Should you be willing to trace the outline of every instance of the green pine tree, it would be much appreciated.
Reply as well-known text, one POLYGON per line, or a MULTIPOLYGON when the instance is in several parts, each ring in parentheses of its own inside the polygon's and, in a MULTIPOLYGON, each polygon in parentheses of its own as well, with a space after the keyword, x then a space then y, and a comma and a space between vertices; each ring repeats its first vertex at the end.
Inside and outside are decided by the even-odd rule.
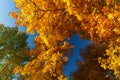
POLYGON ((0 80, 12 80, 14 74, 13 73, 13 69, 18 65, 22 65, 23 62, 27 59, 28 59, 29 56, 26 54, 25 54, 28 49, 29 49, 26 42, 27 36, 24 32, 22 32, 18 31, 18 28, 16 27, 5 27, 4 25, 0 24, 0 80))

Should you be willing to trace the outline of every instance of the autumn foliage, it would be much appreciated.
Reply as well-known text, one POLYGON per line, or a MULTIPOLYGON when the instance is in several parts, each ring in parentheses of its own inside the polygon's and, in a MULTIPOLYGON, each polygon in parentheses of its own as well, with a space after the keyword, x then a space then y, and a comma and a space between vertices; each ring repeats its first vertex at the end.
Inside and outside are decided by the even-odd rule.
POLYGON ((115 75, 114 77, 113 71, 106 69, 104 69, 99 65, 98 60, 99 57, 103 57, 105 59, 109 58, 107 57, 109 56, 104 56, 103 53, 105 53, 106 48, 107 47, 103 45, 99 46, 96 46, 93 44, 89 45, 85 48, 87 49, 82 49, 80 50, 80 54, 82 58, 82 59, 81 61, 77 61, 78 69, 79 70, 77 70, 73 73, 70 75, 74 78, 69 80, 116 80, 115 75))
POLYGON ((104 45, 102 46, 107 46, 107 47, 104 53, 100 53, 105 55, 103 56, 108 56, 108 58, 106 58, 99 56, 98 58, 98 62, 104 69, 108 69, 113 70, 114 74, 118 78, 120 79, 120 49, 120 45, 119 47, 120 41, 120 9, 119 0, 14 0, 17 9, 21 10, 17 12, 14 11, 10 13, 10 16, 17 19, 16 21, 16 25, 20 26, 24 26, 26 27, 28 32, 33 33, 34 33, 34 30, 40 35, 36 37, 34 41, 36 45, 35 49, 31 50, 29 54, 33 59, 23 66, 19 66, 15 68, 14 72, 17 73, 21 73, 22 75, 26 75, 28 76, 27 80, 43 80, 49 76, 49 79, 54 80, 67 80, 67 79, 62 73, 63 67, 62 65, 68 60, 67 56, 66 56, 69 49, 74 47, 68 44, 70 43, 65 42, 64 39, 67 38, 69 39, 72 34, 79 33, 83 39, 91 39, 93 43, 97 46, 104 45))

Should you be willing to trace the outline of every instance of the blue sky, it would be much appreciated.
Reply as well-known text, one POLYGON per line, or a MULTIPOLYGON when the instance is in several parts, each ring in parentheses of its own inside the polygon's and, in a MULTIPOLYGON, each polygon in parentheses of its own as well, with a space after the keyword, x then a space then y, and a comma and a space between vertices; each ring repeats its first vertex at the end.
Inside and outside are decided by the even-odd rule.
MULTIPOLYGON (((64 74, 69 78, 70 73, 75 71, 77 68, 76 61, 81 59, 79 55, 79 52, 80 48, 85 48, 86 45, 90 43, 90 41, 85 41, 81 40, 79 36, 77 35, 72 35, 72 36, 69 42, 71 42, 69 43, 75 46, 75 47, 72 51, 74 56, 67 55, 69 56, 69 60, 68 65, 64 65, 64 69, 63 74, 64 74)), ((9 27, 15 26, 15 19, 13 19, 8 15, 9 13, 10 12, 15 10, 15 3, 13 3, 13 0, 1 0, 0 3, 0 23, 6 24, 4 25, 7 26, 11 26, 9 27)), ((36 35, 27 34, 29 35, 29 37, 27 41, 28 43, 29 41, 28 45, 32 48, 34 47, 33 42, 34 38, 36 35)), ((27 30, 23 27, 19 27, 19 30, 25 30, 23 31, 27 30)))
POLYGON ((2 23, 6 25, 7 26, 12 26, 10 27, 15 26, 15 19, 13 19, 8 15, 9 13, 10 12, 14 10, 15 10, 15 3, 14 5, 13 0, 0 0, 0 23, 2 23))
POLYGON ((73 55, 74 56, 68 55, 69 59, 68 64, 64 66, 64 69, 63 74, 67 76, 69 79, 70 77, 70 73, 75 71, 76 69, 77 71, 78 66, 77 68, 76 62, 79 60, 81 60, 80 53, 81 52, 79 52, 81 48, 85 48, 89 43, 90 45, 90 41, 88 40, 81 40, 81 39, 78 35, 74 34, 73 34, 70 39, 69 42, 71 45, 75 46, 75 48, 71 50, 73 54, 73 55))

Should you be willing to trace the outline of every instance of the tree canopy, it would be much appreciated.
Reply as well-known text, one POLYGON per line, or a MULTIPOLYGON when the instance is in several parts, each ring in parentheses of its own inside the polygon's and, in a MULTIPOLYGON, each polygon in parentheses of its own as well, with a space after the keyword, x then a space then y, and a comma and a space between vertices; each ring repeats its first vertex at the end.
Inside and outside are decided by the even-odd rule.
POLYGON ((14 76, 13 69, 18 65, 22 65, 22 64, 29 56, 25 53, 28 51, 28 47, 26 42, 27 36, 24 32, 19 32, 17 27, 12 27, 12 28, 4 26, 3 24, 0 24, 0 80, 12 80, 12 79, 14 76))
POLYGON ((90 45, 89 45, 85 48, 87 49, 81 49, 80 54, 82 58, 82 60, 77 62, 78 66, 78 70, 77 70, 73 73, 70 75, 72 76, 71 79, 72 80, 117 80, 114 75, 113 72, 113 71, 106 69, 108 70, 104 70, 100 65, 98 62, 98 58, 100 57, 104 57, 106 60, 108 56, 105 56, 101 53, 105 53, 106 47, 104 46, 96 46, 93 44, 90 45), (72 78, 73 76, 73 79, 72 78))
POLYGON ((84 39, 91 39, 95 46, 101 46, 101 45, 106 47, 104 52, 102 54, 105 56, 99 56, 98 58, 98 62, 101 66, 103 68, 106 70, 108 69, 113 71, 113 72, 116 77, 116 78, 120 79, 120 53, 120 45, 119 47, 120 41, 120 7, 119 0, 13 0, 16 4, 16 8, 20 10, 18 12, 14 11, 9 14, 12 17, 17 19, 16 21, 16 25, 20 26, 24 26, 26 27, 28 32, 33 33, 35 29, 38 35, 39 34, 40 35, 36 37, 34 41, 36 45, 36 48, 30 51, 29 55, 34 59, 30 61, 25 65, 16 67, 14 71, 16 73, 21 73, 22 75, 26 75, 30 76, 26 79, 29 80, 37 80, 45 76, 46 75, 48 75, 54 80, 67 80, 67 79, 62 73, 63 67, 62 65, 68 61, 67 55, 69 52, 70 48, 74 48, 69 43, 64 41, 65 38, 69 39, 72 34, 78 33, 84 39))

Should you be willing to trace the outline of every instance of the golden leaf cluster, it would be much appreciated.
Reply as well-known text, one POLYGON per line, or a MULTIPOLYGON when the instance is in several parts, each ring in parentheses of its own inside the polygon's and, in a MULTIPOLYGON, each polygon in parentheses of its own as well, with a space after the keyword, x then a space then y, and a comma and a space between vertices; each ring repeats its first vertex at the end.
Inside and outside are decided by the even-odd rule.
POLYGON ((27 32, 33 33, 35 29, 38 35, 39 34, 40 35, 36 37, 34 41, 36 45, 36 49, 31 50, 29 54, 33 59, 33 60, 28 62, 25 66, 16 68, 14 72, 19 72, 24 75, 28 75, 31 76, 27 79, 32 80, 38 80, 38 75, 42 78, 43 76, 47 75, 51 76, 49 78, 53 80, 67 80, 63 74, 62 75, 63 66, 64 62, 68 61, 68 58, 66 56, 67 50, 72 47, 67 42, 63 41, 66 38, 70 39, 68 38, 73 34, 78 33, 81 31, 83 31, 82 35, 85 39, 89 37, 90 36, 92 41, 96 44, 97 43, 107 45, 106 53, 102 53, 108 56, 108 58, 107 59, 99 58, 99 62, 104 69, 109 69, 113 70, 115 75, 118 75, 120 71, 118 70, 120 66, 119 58, 120 58, 119 54, 120 52, 119 46, 120 42, 120 8, 115 0, 13 0, 16 4, 16 8, 20 9, 20 11, 18 12, 11 12, 10 14, 13 18, 17 18, 16 23, 16 25, 20 26, 24 26, 27 28, 27 32), (44 75, 41 74, 46 74, 44 75))

